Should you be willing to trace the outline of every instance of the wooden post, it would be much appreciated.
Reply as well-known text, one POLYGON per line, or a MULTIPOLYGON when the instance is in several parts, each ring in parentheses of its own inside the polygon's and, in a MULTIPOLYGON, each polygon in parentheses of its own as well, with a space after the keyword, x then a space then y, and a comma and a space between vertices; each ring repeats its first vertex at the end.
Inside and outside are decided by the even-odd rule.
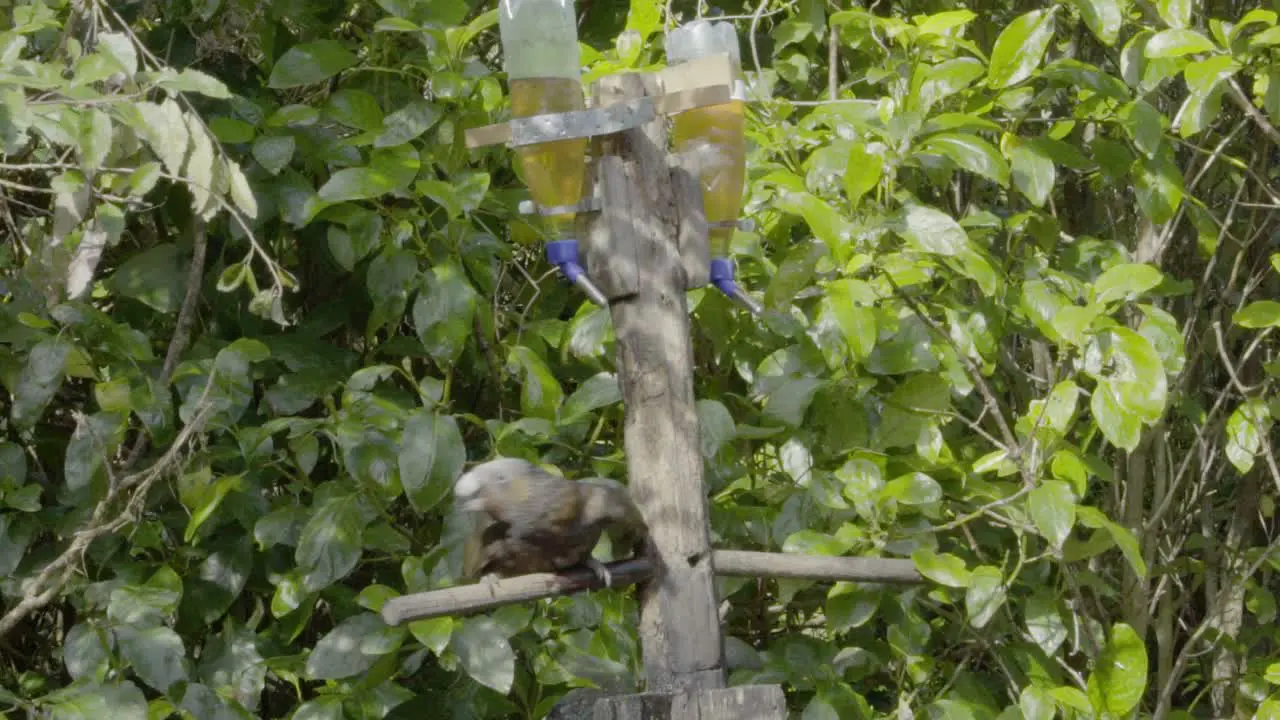
MULTIPOLYGON (((726 685, 721 631, 717 608, 692 374, 693 358, 686 298, 687 281, 679 246, 680 216, 667 149, 665 119, 660 117, 641 127, 597 139, 596 160, 605 205, 598 222, 608 224, 605 231, 592 233, 592 238, 605 234, 615 252, 601 257, 592 243, 588 247, 589 263, 616 266, 611 276, 635 278, 634 292, 609 297, 617 345, 619 377, 626 414, 624 440, 628 464, 628 483, 651 530, 653 578, 641 586, 640 632, 648 692, 668 693, 722 688, 726 685)), ((623 74, 604 77, 594 84, 593 102, 600 107, 661 92, 653 75, 623 74)), ((680 182, 680 187, 696 193, 696 183, 680 182)))

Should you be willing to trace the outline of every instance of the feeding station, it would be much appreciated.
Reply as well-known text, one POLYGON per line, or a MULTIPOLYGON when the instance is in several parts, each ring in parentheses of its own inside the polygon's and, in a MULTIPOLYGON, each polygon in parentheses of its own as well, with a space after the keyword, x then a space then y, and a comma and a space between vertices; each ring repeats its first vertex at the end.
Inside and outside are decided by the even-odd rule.
MULTIPOLYGON (((745 175, 745 93, 735 29, 727 22, 694 21, 667 34, 668 67, 653 73, 627 72, 603 77, 592 84, 589 107, 582 88, 575 12, 572 0, 500 0, 499 25, 511 97, 511 120, 466 131, 468 148, 505 144, 513 148, 532 199, 523 209, 540 217, 549 237, 545 256, 593 302, 609 308, 617 341, 619 378, 625 409, 624 437, 630 489, 653 536, 649 555, 609 564, 614 586, 636 584, 640 593, 640 626, 646 693, 582 699, 580 706, 553 711, 552 717, 708 720, 780 720, 787 715, 780 685, 727 686, 714 576, 760 576, 881 583, 921 583, 910 560, 821 556, 711 549, 692 376, 693 360, 686 292, 709 283, 757 315, 761 307, 736 283, 728 244, 738 223, 745 175)), ((602 583, 587 569, 541 573, 402 596, 388 600, 380 611, 387 624, 484 611, 504 605, 600 588, 602 583)))

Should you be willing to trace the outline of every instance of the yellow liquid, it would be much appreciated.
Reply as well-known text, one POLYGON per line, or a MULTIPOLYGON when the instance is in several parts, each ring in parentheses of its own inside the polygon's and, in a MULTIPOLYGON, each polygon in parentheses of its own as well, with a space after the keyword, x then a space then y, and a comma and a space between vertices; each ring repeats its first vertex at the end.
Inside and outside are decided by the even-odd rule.
MULTIPOLYGON (((698 108, 675 115, 673 125, 674 143, 677 151, 683 152, 697 146, 700 142, 710 142, 716 149, 712 158, 715 164, 708 168, 704 163, 701 180, 705 215, 708 223, 737 221, 740 213, 745 179, 745 128, 744 103, 739 100, 723 104, 698 108)), ((710 248, 712 257, 727 257, 729 243, 734 231, 733 227, 711 228, 709 234, 710 248)))
MULTIPOLYGON (((535 203, 544 207, 571 205, 581 202, 585 178, 587 138, 579 138, 549 142, 516 148, 527 186, 535 203)), ((512 114, 516 117, 580 110, 585 108, 581 82, 575 78, 528 78, 509 80, 512 114)), ((572 233, 575 213, 566 213, 544 218, 554 236, 561 236, 572 233)))

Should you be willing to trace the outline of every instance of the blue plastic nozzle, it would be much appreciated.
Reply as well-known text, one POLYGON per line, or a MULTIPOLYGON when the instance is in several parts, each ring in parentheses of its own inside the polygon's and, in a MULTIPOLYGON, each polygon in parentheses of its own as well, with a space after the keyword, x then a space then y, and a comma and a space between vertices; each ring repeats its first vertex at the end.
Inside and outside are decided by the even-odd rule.
POLYGON ((578 243, 576 239, 563 239, 546 243, 546 256, 549 262, 559 268, 568 280, 578 285, 591 300, 602 307, 608 307, 608 300, 600 290, 590 280, 578 260, 578 243))
POLYGON ((734 265, 729 258, 716 257, 711 259, 710 268, 710 282, 727 296, 737 301, 743 305, 754 315, 761 316, 763 308, 736 283, 734 265))

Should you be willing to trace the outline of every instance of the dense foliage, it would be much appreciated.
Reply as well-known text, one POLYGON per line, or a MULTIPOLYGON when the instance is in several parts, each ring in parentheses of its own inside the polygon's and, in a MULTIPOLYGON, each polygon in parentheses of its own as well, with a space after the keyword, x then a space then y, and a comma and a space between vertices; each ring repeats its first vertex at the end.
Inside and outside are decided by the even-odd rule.
MULTIPOLYGON (((762 294, 768 315, 757 322, 714 291, 691 292, 698 404, 715 543, 722 547, 912 558, 931 584, 912 588, 764 580, 719 581, 732 682, 781 682, 803 718, 1280 717, 1276 449, 1280 247, 1280 4, 1181 0, 844 4, 769 1, 721 8, 740 28, 753 102, 747 209, 757 228, 734 238, 741 282, 762 294)), ((515 210, 525 193, 504 147, 467 151, 461 130, 504 118, 506 103, 493 4, 454 0, 178 0, 9 0, 0 10, 0 716, 140 718, 539 717, 572 686, 638 687, 634 595, 615 590, 388 629, 375 613, 388 596, 452 584, 460 567, 448 487, 465 462, 501 453, 558 464, 569 476, 625 474, 610 318, 547 269, 537 229, 515 210)), ((697 15, 695 7, 636 0, 629 6, 581 1, 584 78, 662 63, 662 27, 697 15)))

